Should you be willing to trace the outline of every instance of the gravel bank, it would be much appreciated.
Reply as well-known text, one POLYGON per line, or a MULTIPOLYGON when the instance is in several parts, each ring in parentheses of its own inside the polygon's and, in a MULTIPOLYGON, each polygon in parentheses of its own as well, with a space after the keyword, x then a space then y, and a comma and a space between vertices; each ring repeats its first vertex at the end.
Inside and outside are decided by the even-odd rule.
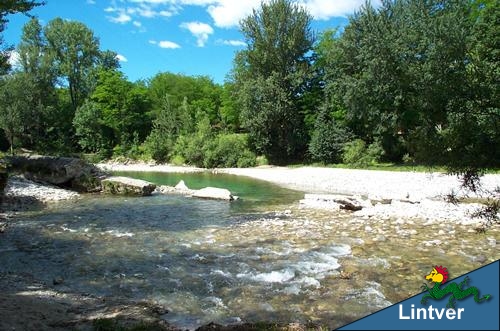
POLYGON ((43 184, 28 180, 20 176, 11 176, 8 180, 5 190, 5 197, 7 201, 12 200, 16 203, 27 203, 32 202, 45 203, 78 198, 79 194, 73 191, 62 189, 58 187, 46 184, 43 184))
MULTIPOLYGON (((463 194, 468 192, 460 191, 460 182, 458 177, 439 173, 403 172, 327 168, 309 167, 294 168, 276 167, 267 167, 265 168, 247 168, 239 169, 235 168, 218 170, 219 173, 224 173, 250 177, 271 182, 288 188, 295 189, 311 193, 331 193, 351 195, 365 195, 391 199, 419 201, 425 199, 441 198, 452 192, 463 194)), ((500 186, 500 175, 485 175, 482 179, 484 189, 492 190, 500 186)))
POLYGON ((152 172, 179 173, 185 173, 202 172, 207 169, 185 166, 175 166, 166 164, 162 165, 151 164, 145 163, 127 163, 129 164, 110 162, 105 163, 100 163, 95 165, 99 168, 104 171, 129 171, 152 172))

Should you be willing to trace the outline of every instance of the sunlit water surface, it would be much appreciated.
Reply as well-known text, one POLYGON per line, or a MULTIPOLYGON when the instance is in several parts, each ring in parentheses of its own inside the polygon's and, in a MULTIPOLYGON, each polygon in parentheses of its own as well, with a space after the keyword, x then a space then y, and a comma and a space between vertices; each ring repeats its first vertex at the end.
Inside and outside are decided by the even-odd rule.
POLYGON ((59 290, 84 292, 97 295, 121 297, 132 300, 149 300, 165 306, 170 311, 162 318, 178 326, 191 329, 212 321, 223 324, 264 321, 314 323, 335 328, 418 293, 425 276, 435 264, 446 265, 454 277, 499 258, 500 238, 498 228, 481 235, 473 234, 470 226, 442 222, 422 225, 426 220, 363 219, 344 213, 305 210, 298 207, 299 192, 285 190, 269 184, 239 177, 202 174, 173 176, 129 173, 162 184, 174 185, 182 177, 192 189, 207 186, 227 187, 242 199, 233 203, 196 199, 172 195, 137 198, 88 195, 77 201, 61 203, 42 211, 25 213, 11 225, 0 241, 0 272, 29 273, 51 285, 54 278, 64 277, 64 283, 57 286, 59 290))

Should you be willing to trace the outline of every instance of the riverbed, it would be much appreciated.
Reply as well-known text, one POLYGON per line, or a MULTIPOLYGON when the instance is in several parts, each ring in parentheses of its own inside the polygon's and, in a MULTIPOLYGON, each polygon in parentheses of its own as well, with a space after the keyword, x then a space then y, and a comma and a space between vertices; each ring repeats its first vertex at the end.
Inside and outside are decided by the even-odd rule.
POLYGON ((120 297, 132 302, 150 301, 167 309, 161 318, 183 329, 192 329, 210 322, 225 324, 266 321, 270 322, 312 324, 336 328, 418 293, 426 275, 435 264, 446 266, 453 278, 500 258, 500 233, 497 226, 479 235, 470 224, 456 221, 359 215, 350 212, 302 208, 298 201, 303 194, 258 181, 233 177, 208 175, 190 180, 189 174, 182 174, 188 186, 206 185, 230 187, 242 199, 232 203, 175 196, 157 195, 139 198, 87 195, 75 200, 60 202, 43 210, 24 212, 11 221, 0 242, 0 273, 27 274, 60 292, 78 292, 100 297, 120 297))

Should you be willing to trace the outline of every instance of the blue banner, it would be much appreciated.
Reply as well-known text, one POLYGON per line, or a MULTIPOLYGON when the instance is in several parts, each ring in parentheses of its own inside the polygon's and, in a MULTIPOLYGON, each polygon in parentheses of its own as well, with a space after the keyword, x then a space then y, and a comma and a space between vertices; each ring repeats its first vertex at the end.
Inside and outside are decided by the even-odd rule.
POLYGON ((446 268, 437 265, 426 277, 428 281, 428 287, 424 292, 342 327, 338 330, 500 330, 499 304, 500 294, 500 259, 487 265, 452 280, 447 279, 448 274, 446 268))

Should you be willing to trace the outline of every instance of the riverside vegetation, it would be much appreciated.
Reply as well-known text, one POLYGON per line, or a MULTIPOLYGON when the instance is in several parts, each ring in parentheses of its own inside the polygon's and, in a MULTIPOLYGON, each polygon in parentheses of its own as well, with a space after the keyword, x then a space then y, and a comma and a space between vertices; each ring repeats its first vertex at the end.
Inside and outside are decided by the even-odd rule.
MULTIPOLYGON (((12 154, 27 150, 42 154, 87 156, 93 162, 111 158, 124 158, 203 167, 247 167, 267 163, 281 165, 302 163, 341 164, 364 167, 387 163, 444 167, 449 172, 462 175, 465 185, 476 191, 483 171, 500 166, 499 50, 500 46, 499 7, 497 0, 388 0, 375 7, 367 3, 352 15, 344 28, 316 32, 311 29, 312 16, 293 0, 272 0, 263 4, 239 24, 248 47, 235 55, 233 68, 224 84, 216 84, 207 76, 194 77, 164 72, 145 80, 132 82, 122 73, 114 51, 101 49, 98 38, 89 27, 79 22, 56 18, 44 24, 34 17, 23 27, 20 45, 5 45, 0 38, 0 151, 12 154), (6 60, 14 49, 19 55, 19 62, 12 68, 6 60)), ((427 263, 428 249, 442 243, 423 243, 422 239, 429 230, 448 232, 453 238, 444 243, 450 249, 460 244, 452 234, 474 230, 461 223, 443 223, 443 229, 432 222, 417 235, 412 228, 401 234, 400 227, 413 225, 412 220, 374 219, 358 216, 340 225, 328 216, 307 213, 303 217, 311 220, 308 230, 326 243, 358 236, 362 239, 348 245, 359 246, 353 255, 370 256, 378 246, 384 256, 395 247, 408 247, 408 237, 422 250, 421 264, 427 263), (379 245, 389 237, 398 245, 379 245), (375 225, 378 236, 373 239, 375 225)), ((303 228, 302 214, 294 210, 301 216, 293 222, 265 218, 241 223, 249 240, 248 250, 263 244, 258 235, 268 234, 270 226, 278 233, 292 224, 297 241, 309 249, 313 257, 326 255, 297 231, 303 228)), ((0 33, 7 27, 10 14, 29 11, 44 2, 36 0, 12 0, 0 4, 0 33)), ((111 237, 115 232, 100 231, 100 223, 93 234, 67 228, 64 219, 58 219, 60 242, 90 241, 91 236, 111 237)), ((481 241, 473 232, 469 238, 475 262, 488 260, 480 252, 495 256, 496 238, 481 241)), ((500 190, 492 190, 483 210, 477 213, 491 225, 498 220, 500 190)), ((252 269, 231 271, 230 275, 245 273, 258 279, 263 275, 292 277, 286 268, 278 275, 270 262, 269 269, 259 274, 252 269)), ((288 238, 268 238, 271 253, 258 253, 271 261, 281 254, 273 254, 288 238)), ((231 238, 242 230, 237 223, 235 229, 213 228, 217 238, 231 238)), ((42 247, 57 248, 48 242, 20 244, 25 252, 42 247)), ((92 210, 86 204, 107 206, 109 200, 82 201, 82 210, 92 210)), ((471 258, 459 252, 454 264, 458 268, 470 262, 471 258)), ((119 328, 112 322, 96 322, 96 330, 119 328)), ((140 204, 161 202, 155 212, 161 213, 165 201, 147 200, 140 204)), ((110 284, 119 284, 122 274, 110 275, 110 284)), ((320 287, 313 293, 316 299, 328 295, 320 287)), ((6 177, 0 162, 0 193, 6 177)), ((81 225, 82 230, 96 215, 89 214, 81 225)), ((16 228, 12 234, 25 239, 24 233, 16 228)), ((327 277, 332 289, 336 286, 335 279, 327 277)), ((439 259, 450 261, 444 250, 439 259)), ((317 311, 326 312, 332 307, 326 305, 317 311)), ((131 234, 141 240, 142 231, 131 234)), ((413 270, 402 274, 417 274, 417 265, 413 270)), ((400 257, 390 257, 391 263, 396 263, 400 257)), ((353 287, 345 285, 346 296, 353 287)), ((383 297, 380 307, 388 305, 383 297)), ((179 242, 181 252, 186 242, 179 242)), ((449 201, 457 201, 452 193, 449 201)), ((12 249, 6 244, 5 253, 12 249)))
MULTIPOLYGON (((274 165, 301 162, 342 163, 369 165, 377 162, 410 163, 445 166, 454 171, 475 170, 500 166, 500 119, 498 87, 499 9, 495 0, 424 1, 410 0, 385 1, 376 8, 367 3, 352 16, 343 30, 311 31, 312 16, 291 0, 275 0, 263 5, 240 23, 240 28, 248 47, 236 54, 233 69, 224 84, 216 84, 208 77, 192 77, 165 72, 143 81, 130 82, 120 70, 115 51, 100 49, 98 37, 83 23, 56 18, 43 25, 35 17, 24 26, 20 43, 14 48, 19 54, 19 63, 11 69, 6 60, 12 48, 3 46, 0 86, 0 148, 14 150, 23 147, 43 154, 94 153, 100 158, 125 157, 210 167, 255 166, 259 154, 274 165)), ((44 4, 34 0, 12 1, 0 8, 1 31, 7 26, 9 14, 44 4)))

